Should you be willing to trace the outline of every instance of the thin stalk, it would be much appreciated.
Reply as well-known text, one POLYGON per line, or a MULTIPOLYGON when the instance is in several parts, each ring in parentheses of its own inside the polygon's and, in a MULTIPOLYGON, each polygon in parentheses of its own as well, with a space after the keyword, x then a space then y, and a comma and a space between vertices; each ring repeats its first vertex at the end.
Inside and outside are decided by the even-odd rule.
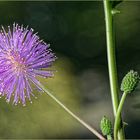
POLYGON ((113 140, 111 135, 107 135, 107 140, 113 140))
POLYGON ((69 109, 62 103, 53 95, 51 95, 53 94, 49 92, 42 84, 38 83, 41 89, 46 93, 47 93, 48 97, 49 96, 58 104, 68 113, 75 119, 89 130, 101 140, 106 140, 100 133, 88 124, 80 118, 69 109))
MULTIPOLYGON (((116 116, 118 106, 119 102, 118 89, 118 84, 117 73, 116 62, 115 49, 115 45, 113 29, 113 17, 111 12, 112 10, 111 4, 109 0, 103 0, 104 8, 105 17, 106 29, 106 33, 107 49, 108 65, 109 73, 110 85, 111 91, 111 95, 113 108, 114 116, 116 116)), ((118 135, 118 139, 122 140, 124 139, 124 135, 123 128, 121 126, 121 122, 119 125, 120 130, 119 128, 118 135)), ((121 114, 119 117, 121 121, 121 114)))
POLYGON ((124 102, 128 93, 126 92, 124 92, 121 99, 117 112, 115 121, 114 126, 114 140, 117 140, 117 134, 119 127, 119 125, 121 121, 119 116, 121 115, 122 110, 124 102))

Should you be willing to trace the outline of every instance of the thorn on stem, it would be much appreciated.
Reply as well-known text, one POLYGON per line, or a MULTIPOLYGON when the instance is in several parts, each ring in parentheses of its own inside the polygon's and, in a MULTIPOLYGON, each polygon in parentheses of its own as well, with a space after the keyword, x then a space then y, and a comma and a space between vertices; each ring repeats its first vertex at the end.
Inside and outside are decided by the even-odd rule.
POLYGON ((120 10, 116 9, 112 9, 111 11, 112 15, 119 14, 120 14, 120 10))

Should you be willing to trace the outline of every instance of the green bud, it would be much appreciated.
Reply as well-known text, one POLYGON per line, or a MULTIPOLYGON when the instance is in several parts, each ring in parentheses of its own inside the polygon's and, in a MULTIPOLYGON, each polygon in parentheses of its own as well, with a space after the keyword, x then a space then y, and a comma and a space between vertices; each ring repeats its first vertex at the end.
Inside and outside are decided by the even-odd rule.
POLYGON ((134 90, 139 82, 140 80, 140 78, 138 72, 136 72, 132 70, 130 70, 125 76, 122 81, 121 86, 121 91, 128 93, 131 93, 133 90, 134 92, 134 90))
POLYGON ((102 132, 102 133, 104 136, 111 135, 112 131, 112 125, 110 120, 105 116, 101 119, 100 126, 100 128, 102 132))

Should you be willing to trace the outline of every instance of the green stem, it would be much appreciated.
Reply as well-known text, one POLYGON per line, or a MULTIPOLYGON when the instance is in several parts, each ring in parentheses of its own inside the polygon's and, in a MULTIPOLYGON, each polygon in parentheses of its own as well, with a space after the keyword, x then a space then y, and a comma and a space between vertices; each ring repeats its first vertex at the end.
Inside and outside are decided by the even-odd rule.
POLYGON ((106 140, 103 136, 92 127, 89 125, 84 121, 76 115, 62 103, 53 95, 41 84, 39 82, 38 84, 42 90, 46 93, 47 93, 48 97, 49 96, 57 103, 68 113, 80 123, 84 126, 89 130, 101 140, 106 140))
MULTIPOLYGON (((113 28, 113 17, 111 12, 112 10, 111 4, 109 0, 103 0, 104 8, 105 17, 106 29, 107 48, 108 63, 109 75, 110 81, 111 95, 113 107, 114 116, 116 116, 118 106, 119 102, 118 89, 118 85, 117 72, 116 63, 115 48, 113 28)), ((119 126, 118 139, 123 140, 124 138, 124 134, 122 126, 121 128, 121 124, 120 122, 119 126)), ((121 121, 121 114, 119 117, 121 121)))
POLYGON ((113 140, 111 135, 107 135, 107 140, 113 140))
POLYGON ((123 105, 125 100, 128 93, 126 92, 124 92, 121 99, 117 112, 114 125, 114 140, 117 140, 117 135, 119 127, 119 125, 121 122, 120 117, 119 117, 121 114, 123 105))

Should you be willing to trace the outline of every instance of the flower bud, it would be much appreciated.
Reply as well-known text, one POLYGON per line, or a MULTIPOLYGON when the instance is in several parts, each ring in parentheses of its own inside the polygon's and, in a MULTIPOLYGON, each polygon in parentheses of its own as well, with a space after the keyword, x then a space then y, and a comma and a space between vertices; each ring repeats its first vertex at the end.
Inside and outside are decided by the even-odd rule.
POLYGON ((100 128, 102 132, 102 133, 104 136, 111 135, 112 131, 112 125, 110 120, 105 116, 101 119, 100 126, 100 128))
POLYGON ((136 87, 139 82, 140 78, 138 72, 136 72, 132 70, 130 70, 125 76, 122 81, 121 86, 121 91, 128 93, 131 93, 136 87))

